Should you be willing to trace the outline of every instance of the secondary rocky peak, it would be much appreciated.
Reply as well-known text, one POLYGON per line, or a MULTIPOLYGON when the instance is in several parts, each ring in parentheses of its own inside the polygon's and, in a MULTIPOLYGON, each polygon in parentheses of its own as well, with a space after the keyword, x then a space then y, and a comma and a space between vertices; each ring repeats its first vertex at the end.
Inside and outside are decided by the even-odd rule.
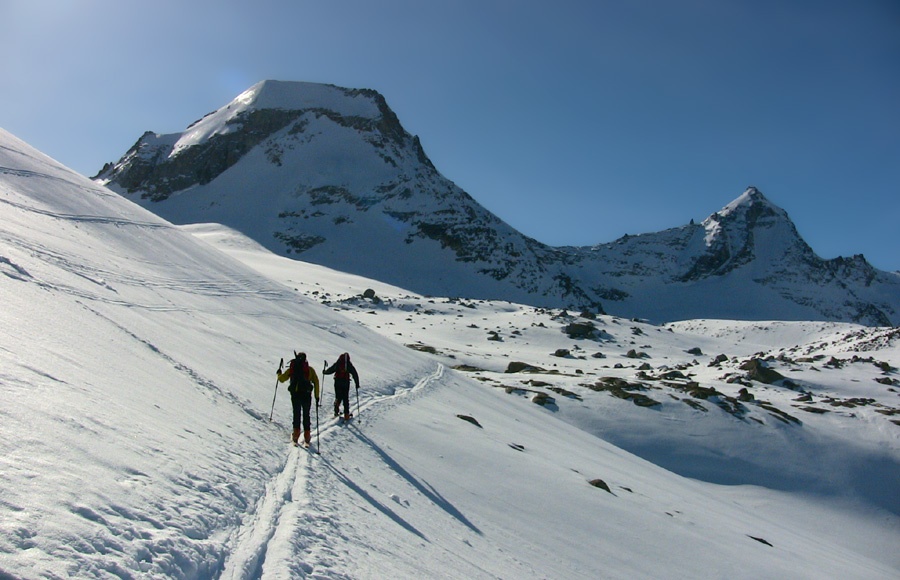
POLYGON ((799 244, 805 246, 787 212, 770 201, 756 188, 750 187, 743 194, 719 211, 708 217, 703 223, 706 230, 706 243, 709 248, 725 243, 733 255, 739 253, 749 245, 753 245, 767 238, 777 237, 778 243, 799 244))
POLYGON ((786 212, 769 200, 761 191, 751 185, 743 194, 712 216, 710 216, 711 219, 732 217, 734 219, 755 219, 763 216, 778 217, 788 219, 786 212))
POLYGON ((771 202, 756 187, 749 187, 743 194, 719 211, 708 217, 702 224, 705 229, 705 250, 682 277, 684 281, 696 280, 713 275, 722 276, 750 263, 762 260, 778 263, 790 256, 813 258, 813 252, 800 237, 794 225, 785 211, 771 202))
POLYGON ((741 198, 745 197, 752 200, 756 202, 768 201, 762 193, 757 188, 753 186, 749 186, 744 192, 741 197, 741 198))

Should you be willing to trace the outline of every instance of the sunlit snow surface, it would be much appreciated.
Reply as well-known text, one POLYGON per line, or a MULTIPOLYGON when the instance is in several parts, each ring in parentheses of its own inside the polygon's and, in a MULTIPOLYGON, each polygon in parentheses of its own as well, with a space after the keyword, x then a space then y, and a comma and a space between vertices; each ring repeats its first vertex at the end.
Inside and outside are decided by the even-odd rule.
POLYGON ((536 578, 897 578, 900 573, 900 507, 897 497, 900 442, 897 332, 845 324, 692 321, 662 326, 599 316, 594 339, 573 339, 562 330, 580 316, 506 303, 419 296, 391 286, 274 256, 232 231, 213 225, 177 228, 43 156, 7 133, 0 135, 0 578, 536 578), (347 426, 332 419, 330 378, 318 419, 318 454, 289 446, 290 405, 283 385, 275 390, 274 370, 294 350, 305 350, 316 369, 348 350, 360 372, 359 415, 347 426), (727 380, 745 375, 742 363, 771 355, 767 364, 796 385, 748 383, 755 400, 723 410, 745 385, 727 380), (623 378, 658 405, 641 406, 597 387, 608 377, 623 378), (554 372, 504 373, 516 360, 554 372), (705 399, 689 394, 691 381, 718 393, 705 399), (375 290, 376 300, 360 297, 367 288, 375 290), (708 366, 719 353, 728 357, 717 366, 708 366), (609 492, 588 482, 602 479, 609 492))

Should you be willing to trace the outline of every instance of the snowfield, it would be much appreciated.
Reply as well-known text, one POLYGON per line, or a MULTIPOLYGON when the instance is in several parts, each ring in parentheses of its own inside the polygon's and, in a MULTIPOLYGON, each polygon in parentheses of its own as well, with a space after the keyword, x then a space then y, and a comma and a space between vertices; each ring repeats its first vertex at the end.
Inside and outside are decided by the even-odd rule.
POLYGON ((0 578, 357 579, 371 578, 524 579, 726 578, 895 579, 900 575, 900 397, 900 332, 836 323, 689 321, 664 325, 500 302, 422 296, 385 284, 276 256, 237 233, 215 224, 176 227, 59 164, 0 129, 0 578), (331 417, 332 387, 327 379, 312 452, 289 445, 290 405, 283 385, 275 389, 275 369, 294 349, 307 352, 314 368, 349 351, 361 375, 357 417, 345 426, 331 417))

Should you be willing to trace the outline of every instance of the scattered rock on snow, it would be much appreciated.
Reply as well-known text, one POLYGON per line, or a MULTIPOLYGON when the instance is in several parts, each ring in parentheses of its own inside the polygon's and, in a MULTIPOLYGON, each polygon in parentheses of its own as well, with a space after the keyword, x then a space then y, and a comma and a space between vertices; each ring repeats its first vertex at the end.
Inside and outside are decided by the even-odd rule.
POLYGON ((565 397, 581 401, 583 398, 578 394, 563 388, 559 387, 549 386, 548 389, 561 395, 565 397))
POLYGON ((603 377, 596 383, 592 385, 583 385, 595 391, 606 391, 618 398, 632 401, 635 405, 645 407, 653 407, 661 404, 661 403, 639 392, 632 392, 647 390, 646 386, 640 383, 630 383, 623 379, 615 377, 603 377))
POLYGON ((843 368, 847 361, 843 359, 839 359, 832 356, 830 360, 826 362, 824 366, 838 369, 843 368))
POLYGON ((595 337, 596 328, 594 324, 590 322, 573 322, 564 327, 563 332, 573 339, 591 339, 595 337))
POLYGON ((770 415, 776 419, 786 424, 802 425, 802 422, 798 419, 765 401, 761 401, 757 403, 762 408, 769 412, 770 415))
POLYGON ((523 362, 514 361, 509 363, 505 372, 506 373, 530 372, 534 373, 539 372, 545 372, 545 369, 540 367, 528 364, 523 362))
POLYGON ((437 350, 433 347, 419 343, 414 344, 407 344, 406 346, 411 349, 431 354, 437 354, 437 350))
POLYGON ((591 485, 598 488, 606 491, 612 495, 612 492, 608 485, 601 479, 594 479, 587 482, 591 485))
POLYGON ((753 380, 767 384, 771 384, 785 379, 785 377, 776 371, 767 367, 760 359, 754 358, 740 365, 740 369, 748 371, 748 377, 753 380))
POLYGON ((551 385, 551 383, 534 379, 531 380, 526 382, 532 386, 537 387, 547 387, 551 385))
POLYGON ((478 367, 466 364, 461 364, 451 367, 455 370, 466 372, 484 372, 485 369, 478 367))
POLYGON ((475 419, 472 417, 467 415, 457 414, 457 417, 478 427, 483 429, 482 425, 475 419))
POLYGON ((551 405, 555 404, 555 399, 545 393, 541 392, 537 392, 532 398, 532 402, 539 405, 544 406, 551 405))
POLYGON ((748 535, 750 538, 758 542, 773 548, 773 545, 767 541, 765 539, 748 535))
POLYGON ((711 361, 709 365, 710 367, 719 365, 720 364, 727 361, 728 357, 723 354, 719 354, 721 355, 718 355, 711 361))
POLYGON ((690 378, 679 370, 669 370, 659 375, 658 378, 662 380, 672 381, 673 380, 687 380, 690 378))
POLYGON ((695 409, 704 412, 710 411, 703 405, 699 402, 693 399, 688 398, 686 399, 682 399, 682 402, 695 409))
POLYGON ((874 361, 873 363, 881 370, 886 373, 892 372, 894 369, 889 363, 881 361, 874 361))

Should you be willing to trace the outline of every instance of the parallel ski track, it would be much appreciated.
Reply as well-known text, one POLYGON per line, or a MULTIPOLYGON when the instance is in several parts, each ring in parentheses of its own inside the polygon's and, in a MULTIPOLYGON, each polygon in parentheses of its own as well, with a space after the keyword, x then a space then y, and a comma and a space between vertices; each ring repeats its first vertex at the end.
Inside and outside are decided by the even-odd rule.
MULTIPOLYGON (((301 448, 291 449, 284 467, 267 485, 263 497, 257 502, 256 509, 235 534, 233 541, 234 546, 225 562, 220 580, 265 580, 270 577, 306 577, 313 569, 312 565, 304 561, 304 554, 295 553, 292 540, 298 530, 304 530, 324 541, 328 538, 309 529, 335 525, 328 514, 315 513, 309 509, 308 489, 310 470, 318 460, 315 447, 307 451, 301 448)), ((423 394, 431 384, 443 376, 445 367, 439 363, 432 373, 423 377, 412 387, 397 389, 393 394, 372 397, 360 403, 358 420, 363 417, 368 421, 373 413, 377 415, 381 409, 403 402, 407 403, 423 394)), ((330 419, 324 426, 320 426, 319 438, 325 453, 334 433, 343 428, 336 419, 330 419)))
POLYGON ((0 229, 0 243, 10 248, 15 248, 47 265, 51 265, 93 284, 95 291, 91 291, 89 286, 82 287, 44 280, 29 271, 6 256, 0 256, 0 272, 21 281, 34 283, 45 289, 58 291, 77 297, 117 305, 161 311, 184 311, 188 309, 173 306, 169 303, 161 304, 141 303, 118 298, 117 287, 121 286, 162 289, 195 295, 216 296, 259 296, 271 300, 294 302, 297 296, 258 277, 221 279, 211 280, 186 276, 180 279, 158 276, 130 275, 97 263, 91 263, 76 259, 75 255, 26 240, 15 234, 0 229))

